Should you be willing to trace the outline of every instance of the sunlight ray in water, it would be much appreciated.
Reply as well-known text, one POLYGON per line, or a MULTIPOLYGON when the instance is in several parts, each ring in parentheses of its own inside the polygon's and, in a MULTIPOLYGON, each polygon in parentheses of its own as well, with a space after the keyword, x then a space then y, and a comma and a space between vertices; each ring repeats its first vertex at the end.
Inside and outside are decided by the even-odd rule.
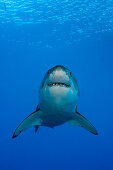
POLYGON ((46 36, 51 36, 49 37, 55 36, 57 41, 59 42, 59 37, 58 39, 57 34, 61 33, 61 35, 60 39, 64 39, 64 40, 68 45, 74 42, 79 42, 79 40, 83 37, 89 37, 93 34, 96 34, 111 31, 113 30, 113 1, 111 0, 106 1, 106 0, 73 0, 61 0, 63 1, 55 0, 29 0, 31 1, 25 0, 2 0, 0 3, 0 22, 3 24, 7 23, 11 23, 15 24, 19 26, 30 24, 31 25, 54 23, 54 28, 50 28, 51 35, 46 34, 46 36), (62 31, 62 26, 66 28, 65 31, 63 28, 63 34, 62 31))

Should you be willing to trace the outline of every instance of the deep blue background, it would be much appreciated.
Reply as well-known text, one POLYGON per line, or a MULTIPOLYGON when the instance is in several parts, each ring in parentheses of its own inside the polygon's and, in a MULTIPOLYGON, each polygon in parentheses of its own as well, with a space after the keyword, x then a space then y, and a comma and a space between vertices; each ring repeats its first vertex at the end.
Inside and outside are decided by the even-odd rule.
MULTIPOLYGON (((113 32, 99 34, 100 39, 95 35, 90 38, 84 38, 78 44, 67 46, 65 46, 62 39, 61 44, 62 45, 51 48, 44 48, 30 47, 27 45, 22 45, 16 42, 12 42, 8 41, 8 37, 14 35, 18 41, 18 38, 24 36, 24 29, 22 34, 14 28, 13 24, 7 26, 7 30, 5 34, 5 38, 0 39, 0 111, 1 115, 0 120, 0 170, 32 170, 85 170, 113 170, 113 32), (90 120, 94 124, 100 134, 96 136, 79 127, 71 126, 67 124, 51 129, 44 127, 40 127, 37 134, 34 133, 34 128, 30 128, 24 132, 18 137, 14 139, 11 138, 15 129, 22 120, 28 115, 35 110, 38 103, 38 90, 41 82, 46 71, 57 64, 63 65, 71 70, 77 79, 80 90, 80 97, 78 105, 78 111, 90 120)), ((32 40, 36 40, 35 34, 36 29, 32 35, 32 40)), ((6 27, 2 25, 2 29, 0 31, 1 36, 2 34, 2 30, 6 27)), ((38 27, 40 31, 40 34, 42 29, 38 27)), ((54 39, 50 40, 54 42, 54 39)))

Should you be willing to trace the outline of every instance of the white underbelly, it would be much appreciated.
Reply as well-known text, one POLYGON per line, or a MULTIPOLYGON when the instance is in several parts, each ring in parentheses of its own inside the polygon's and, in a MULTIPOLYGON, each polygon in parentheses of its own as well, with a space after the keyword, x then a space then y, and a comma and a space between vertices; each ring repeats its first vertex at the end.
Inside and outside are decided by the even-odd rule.
POLYGON ((43 90, 41 94, 40 92, 39 101, 40 108, 43 113, 43 120, 44 120, 43 124, 48 126, 53 127, 61 124, 64 123, 72 118, 73 113, 75 112, 75 108, 77 103, 76 104, 77 99, 75 95, 73 93, 72 89, 61 87, 63 88, 56 87, 53 87, 49 88, 44 91, 43 90))
POLYGON ((71 88, 59 87, 55 86, 55 87, 46 88, 48 89, 42 91, 42 93, 40 93, 39 100, 40 108, 44 111, 52 111, 69 112, 74 110, 77 103, 78 97, 79 96, 76 96, 71 88))

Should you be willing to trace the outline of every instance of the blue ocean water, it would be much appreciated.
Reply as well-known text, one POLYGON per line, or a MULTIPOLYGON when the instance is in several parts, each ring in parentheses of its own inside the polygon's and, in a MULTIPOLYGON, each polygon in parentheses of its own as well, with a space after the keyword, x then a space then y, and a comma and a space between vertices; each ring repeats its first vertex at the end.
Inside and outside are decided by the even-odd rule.
POLYGON ((0 131, 1 135, 0 142, 0 170, 72 170, 113 170, 113 83, 113 0, 104 1, 106 0, 65 0, 61 1, 55 0, 29 0, 31 1, 23 0, 1 0, 0 3, 0 107, 1 116, 0 119, 0 131), (34 127, 27 130, 14 139, 11 138, 15 129, 22 120, 36 109, 38 102, 38 90, 44 75, 46 71, 57 64, 63 65, 71 70, 77 79, 80 91, 80 96, 78 104, 78 111, 92 122, 97 129, 99 134, 98 137, 79 127, 71 126, 67 123, 61 126, 56 127, 52 129, 45 127, 40 127, 36 135, 35 136, 34 127))

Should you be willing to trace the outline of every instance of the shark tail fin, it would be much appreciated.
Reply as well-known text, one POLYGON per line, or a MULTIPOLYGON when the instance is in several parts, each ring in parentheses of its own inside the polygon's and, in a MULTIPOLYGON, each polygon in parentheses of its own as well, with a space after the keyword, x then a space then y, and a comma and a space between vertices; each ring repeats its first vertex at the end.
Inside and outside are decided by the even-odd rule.
POLYGON ((42 123, 42 119, 40 118, 41 112, 39 109, 38 111, 36 111, 32 113, 22 121, 18 127, 16 129, 12 137, 13 138, 17 137, 21 132, 32 126, 35 126, 35 132, 37 132, 38 128, 41 124, 42 123))
POLYGON ((68 121, 69 124, 79 126, 84 128, 90 132, 96 135, 98 135, 98 133, 95 127, 92 125, 90 121, 85 118, 85 117, 80 114, 81 113, 76 112, 72 120, 68 121))

